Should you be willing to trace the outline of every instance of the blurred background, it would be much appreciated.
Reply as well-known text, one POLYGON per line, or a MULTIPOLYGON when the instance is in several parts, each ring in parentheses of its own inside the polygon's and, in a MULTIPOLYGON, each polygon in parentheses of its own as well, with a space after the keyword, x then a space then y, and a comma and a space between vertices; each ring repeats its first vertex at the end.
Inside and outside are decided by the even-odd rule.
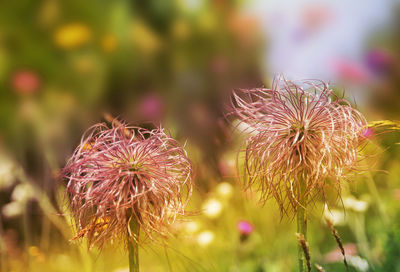
MULTIPOLYGON (((69 241, 73 235, 63 193, 65 184, 59 177, 59 172, 77 145, 83 132, 92 125, 103 120, 103 114, 108 113, 137 125, 162 124, 185 146, 196 167, 196 187, 189 209, 200 213, 172 226, 174 235, 164 245, 154 244, 145 245, 140 254, 142 271, 297 271, 295 226, 291 218, 281 218, 278 208, 272 200, 261 207, 252 195, 245 195, 236 176, 236 154, 244 140, 243 136, 232 130, 224 115, 231 91, 236 88, 269 87, 274 76, 281 73, 288 79, 323 79, 345 94, 369 120, 400 119, 400 18, 400 4, 393 0, 314 1, 308 0, 232 0, 104 1, 19 0, 15 1, 0 1, 0 271, 127 271, 127 255, 123 248, 88 251, 84 242, 69 241)), ((374 155, 368 172, 358 176, 343 188, 343 199, 325 211, 321 203, 311 213, 309 244, 313 263, 317 263, 329 271, 344 271, 341 254, 323 219, 325 214, 331 217, 342 238, 350 265, 354 271, 400 271, 400 166, 399 133, 370 130, 368 134, 374 155)))

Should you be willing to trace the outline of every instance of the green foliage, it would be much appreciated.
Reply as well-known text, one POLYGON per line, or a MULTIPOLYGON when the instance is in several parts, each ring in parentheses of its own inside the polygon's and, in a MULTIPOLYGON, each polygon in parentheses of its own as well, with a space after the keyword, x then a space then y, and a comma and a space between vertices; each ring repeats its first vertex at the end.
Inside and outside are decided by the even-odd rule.
POLYGON ((400 252, 400 213, 393 220, 393 224, 391 228, 387 231, 385 242, 383 254, 383 259, 382 266, 377 270, 382 272, 387 271, 400 272, 400 258, 399 260, 400 252))

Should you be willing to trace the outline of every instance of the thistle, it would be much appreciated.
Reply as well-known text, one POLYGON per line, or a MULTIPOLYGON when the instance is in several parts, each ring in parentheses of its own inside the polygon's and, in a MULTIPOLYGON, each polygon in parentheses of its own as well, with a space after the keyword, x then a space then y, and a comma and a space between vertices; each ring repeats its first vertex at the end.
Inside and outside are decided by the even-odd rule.
MULTIPOLYGON (((291 215, 293 211, 297 217, 298 232, 306 238, 307 222, 307 205, 318 197, 324 198, 327 187, 333 187, 340 195, 341 181, 345 180, 348 174, 357 169, 358 163, 361 158, 359 152, 364 139, 363 132, 368 125, 362 114, 352 107, 349 102, 333 94, 332 90, 323 82, 305 81, 299 84, 279 78, 274 81, 271 89, 260 88, 235 92, 232 99, 233 113, 249 129, 252 134, 246 142, 244 161, 245 168, 244 173, 245 189, 255 189, 260 192, 263 203, 270 198, 274 198, 280 207, 282 214, 291 215)), ((299 255, 303 256, 299 263, 301 272, 306 270, 306 261, 300 247, 299 255)))
POLYGON ((128 126, 117 121, 109 128, 103 123, 94 125, 83 136, 80 144, 76 149, 63 171, 64 177, 68 180, 66 191, 69 198, 71 211, 74 218, 77 232, 75 239, 82 237, 87 237, 89 247, 95 246, 102 247, 106 241, 127 241, 130 258, 130 271, 138 271, 138 255, 139 229, 143 233, 145 238, 153 239, 157 235, 166 236, 168 232, 168 225, 175 221, 178 215, 185 215, 185 208, 192 191, 192 166, 183 147, 161 128, 150 130, 138 127, 128 126))

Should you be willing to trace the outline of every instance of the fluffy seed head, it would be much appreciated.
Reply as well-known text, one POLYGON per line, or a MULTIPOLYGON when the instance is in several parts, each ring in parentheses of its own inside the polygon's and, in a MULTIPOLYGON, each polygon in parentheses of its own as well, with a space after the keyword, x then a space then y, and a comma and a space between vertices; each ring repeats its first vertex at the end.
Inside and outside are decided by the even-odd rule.
POLYGON ((130 239, 139 240, 136 236, 128 230, 130 220, 136 220, 146 237, 153 238, 155 233, 164 236, 168 231, 167 226, 175 220, 177 216, 185 213, 184 209, 192 191, 192 166, 183 147, 177 141, 173 139, 161 128, 149 130, 138 127, 127 126, 118 122, 109 128, 103 123, 95 125, 86 132, 77 148, 63 170, 63 175, 68 181, 66 190, 70 201, 70 207, 76 224, 77 232, 76 238, 87 237, 90 246, 96 245, 100 247, 108 240, 118 241, 126 240, 126 234, 130 239))
POLYGON ((350 171, 355 170, 360 158, 360 148, 364 138, 363 131, 367 126, 365 118, 345 100, 334 95, 324 82, 305 81, 299 84, 279 78, 274 81, 272 89, 261 88, 234 92, 232 97, 233 113, 250 131, 252 136, 247 139, 244 160, 245 167, 244 176, 247 189, 256 187, 261 193, 261 198, 263 202, 272 197, 276 200, 280 207, 282 212, 287 213, 291 210, 296 210, 301 200, 314 201, 316 196, 323 196, 327 186, 331 186, 340 192, 340 182, 350 171), (300 180, 304 180, 306 186, 305 190, 300 188, 300 180))

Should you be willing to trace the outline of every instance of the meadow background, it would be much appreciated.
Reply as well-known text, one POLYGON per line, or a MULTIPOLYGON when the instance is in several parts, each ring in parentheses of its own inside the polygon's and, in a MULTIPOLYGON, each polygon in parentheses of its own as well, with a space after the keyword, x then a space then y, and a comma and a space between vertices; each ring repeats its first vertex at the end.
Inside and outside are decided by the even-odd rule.
MULTIPOLYGON (((127 271, 127 252, 121 247, 110 246, 100 251, 88 251, 84 241, 69 241, 74 237, 64 195, 65 181, 59 178, 59 172, 77 145, 83 132, 92 125, 103 120, 103 114, 108 113, 134 124, 162 123, 186 148, 195 166, 195 188, 189 207, 193 215, 173 225, 171 238, 163 242, 143 244, 140 254, 141 271, 266 271, 270 272, 293 271, 297 270, 295 224, 291 218, 281 217, 275 202, 269 201, 263 206, 257 203, 257 193, 244 193, 236 174, 237 153, 246 138, 235 130, 224 116, 231 89, 270 86, 273 75, 282 74, 289 79, 324 79, 339 91, 345 89, 345 94, 369 120, 399 120, 400 104, 399 2, 386 0, 325 1, 295 0, 274 1, 226 0, 116 1, 94 0, 81 1, 39 0, 0 1, 0 271, 127 271)), ((326 271, 345 271, 340 252, 324 220, 325 215, 331 217, 342 238, 351 268, 355 271, 400 271, 400 164, 399 133, 394 129, 375 128, 369 132, 367 171, 353 177, 344 185, 341 200, 332 201, 328 210, 319 201, 311 212, 309 238, 312 261, 324 267, 326 271)))

